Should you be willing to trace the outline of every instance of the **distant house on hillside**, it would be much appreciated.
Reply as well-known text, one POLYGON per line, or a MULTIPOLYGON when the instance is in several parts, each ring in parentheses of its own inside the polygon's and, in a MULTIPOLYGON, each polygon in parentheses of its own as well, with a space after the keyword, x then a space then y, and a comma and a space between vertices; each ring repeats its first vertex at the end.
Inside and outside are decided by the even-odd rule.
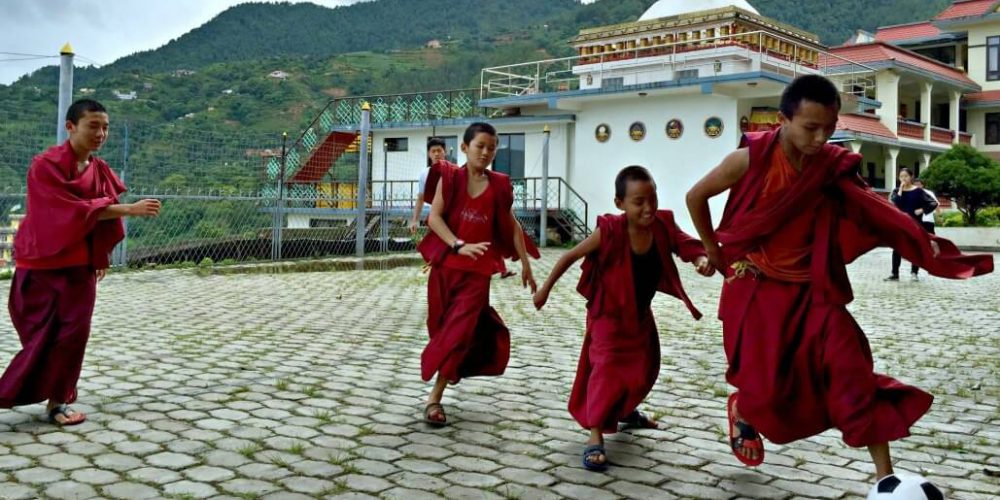
POLYGON ((90 88, 81 88, 80 90, 79 88, 79 93, 83 95, 90 95, 94 93, 94 89, 90 88))
POLYGON ((173 76, 177 77, 190 76, 195 74, 196 72, 194 70, 184 69, 178 69, 173 72, 173 76))
POLYGON ((234 90, 232 89, 226 89, 221 92, 225 95, 232 95, 234 92, 234 90))
POLYGON ((426 43, 426 48, 433 49, 439 49, 443 46, 442 45, 440 41, 436 39, 432 40, 431 40, 426 43))
POLYGON ((115 90, 114 95, 118 100, 126 101, 135 100, 137 97, 137 91, 131 91, 127 93, 122 93, 115 90))
POLYGON ((280 70, 276 70, 276 71, 271 72, 268 76, 275 79, 284 80, 288 78, 289 74, 285 72, 280 70))

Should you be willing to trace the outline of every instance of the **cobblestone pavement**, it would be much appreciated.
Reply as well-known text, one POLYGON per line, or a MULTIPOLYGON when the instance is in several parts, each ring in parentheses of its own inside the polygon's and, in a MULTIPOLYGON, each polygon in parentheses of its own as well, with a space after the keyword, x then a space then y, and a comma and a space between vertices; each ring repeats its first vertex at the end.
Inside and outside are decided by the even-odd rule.
MULTIPOLYGON (((513 279, 493 282, 494 302, 513 332, 512 362, 503 378, 469 379, 450 389, 445 400, 453 426, 434 431, 421 422, 421 413, 428 386, 419 380, 419 355, 425 341, 425 278, 415 266, 381 271, 199 276, 187 269, 114 274, 102 283, 77 406, 91 415, 84 425, 62 429, 41 422, 42 405, 0 411, 0 498, 393 498, 398 499, 463 498, 854 498, 866 494, 874 474, 865 450, 847 448, 833 432, 786 446, 767 445, 767 463, 754 470, 742 467, 728 451, 725 440, 725 385, 720 323, 713 318, 721 280, 698 278, 686 264, 682 275, 706 319, 692 321, 680 302, 660 295, 654 303, 663 345, 662 378, 643 407, 665 423, 666 430, 628 432, 608 437, 611 467, 605 474, 582 471, 579 456, 586 436, 565 411, 584 326, 584 301, 574 292, 578 269, 563 278, 544 312, 534 312, 529 296, 513 279)), ((946 489, 950 498, 996 499, 1000 486, 1000 275, 964 281, 927 278, 919 282, 882 283, 891 262, 888 252, 879 250, 850 267, 857 299, 851 308, 871 339, 878 368, 937 395, 932 411, 914 427, 914 435, 894 447, 897 468, 921 473, 946 489)), ((0 325, 0 352, 5 364, 19 347, 7 320, 0 325)), ((534 268, 542 279, 560 253, 551 250, 534 268)))

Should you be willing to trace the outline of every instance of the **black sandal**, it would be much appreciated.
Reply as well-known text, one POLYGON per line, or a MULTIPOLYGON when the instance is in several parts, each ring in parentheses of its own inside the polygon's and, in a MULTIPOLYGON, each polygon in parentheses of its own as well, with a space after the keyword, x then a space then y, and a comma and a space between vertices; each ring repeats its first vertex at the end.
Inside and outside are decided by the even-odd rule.
POLYGON ((49 410, 48 415, 48 422, 55 425, 66 426, 77 425, 86 421, 86 414, 72 410, 67 404, 61 404, 49 410), (65 418, 65 422, 59 422, 56 417, 60 415, 65 418), (80 420, 75 421, 71 420, 77 415, 81 416, 80 420))
POLYGON ((658 423, 643 413, 638 410, 635 410, 620 421, 619 432, 630 429, 658 429, 658 423))
POLYGON ((595 444, 586 446, 582 455, 582 464, 585 469, 596 472, 602 472, 608 469, 608 465, 607 456, 605 448, 602 444, 595 444), (602 456, 605 458, 604 462, 597 462, 592 459, 602 456))

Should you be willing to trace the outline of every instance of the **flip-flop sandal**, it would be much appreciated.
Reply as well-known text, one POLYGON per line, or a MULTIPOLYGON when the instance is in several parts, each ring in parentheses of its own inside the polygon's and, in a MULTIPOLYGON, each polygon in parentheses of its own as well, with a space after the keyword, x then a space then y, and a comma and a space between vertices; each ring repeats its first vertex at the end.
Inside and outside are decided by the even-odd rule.
POLYGON ((657 422, 638 410, 634 410, 620 421, 619 432, 630 429, 657 429, 658 425, 657 422))
POLYGON ((762 437, 758 434, 754 428, 747 423, 737 419, 733 408, 736 403, 736 398, 738 393, 734 393, 729 396, 727 404, 727 413, 730 426, 730 442, 731 450, 739 461, 748 466, 755 467, 761 465, 764 460, 764 447, 762 437), (739 453, 740 448, 747 448, 759 451, 757 459, 751 459, 739 453), (737 429, 738 435, 733 434, 733 427, 737 429))
POLYGON ((607 455, 604 446, 600 444, 593 444, 595 445, 590 445, 585 448, 582 455, 582 464, 586 470, 597 472, 602 472, 608 469, 607 455), (602 454, 605 458, 605 462, 601 463, 594 462, 587 459, 594 457, 601 456, 602 454))
POLYGON ((69 426, 81 424, 86 420, 86 415, 71 409, 68 405, 63 404, 50 409, 48 415, 48 419, 49 423, 62 426, 69 426), (64 422, 59 422, 56 417, 61 415, 67 420, 64 422), (79 418, 79 420, 72 420, 75 418, 79 418))
POLYGON ((511 271, 505 271, 501 273, 500 278, 503 279, 509 278, 514 276, 518 273, 511 271))
POLYGON ((445 427, 447 424, 447 418, 442 404, 438 403, 431 403, 426 406, 424 414, 424 419, 427 424, 436 427, 445 427), (440 415, 441 419, 440 420, 433 418, 436 415, 440 415))

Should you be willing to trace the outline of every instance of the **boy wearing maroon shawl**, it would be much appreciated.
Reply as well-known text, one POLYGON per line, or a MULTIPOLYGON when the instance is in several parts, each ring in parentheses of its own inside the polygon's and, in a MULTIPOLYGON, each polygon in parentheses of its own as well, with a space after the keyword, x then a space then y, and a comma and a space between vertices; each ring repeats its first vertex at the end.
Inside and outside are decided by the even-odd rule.
POLYGON ((845 265, 879 245, 893 247, 906 258, 938 276, 957 279, 992 272, 992 256, 962 255, 951 242, 927 234, 919 224, 872 191, 858 175, 861 156, 827 143, 836 126, 841 103, 838 89, 822 76, 808 75, 793 80, 781 97, 779 130, 745 135, 742 145, 689 191, 686 202, 711 263, 726 274, 719 307, 728 364, 727 380, 738 389, 728 399, 730 446, 738 459, 749 466, 760 465, 764 456, 762 435, 776 443, 786 443, 837 428, 848 446, 869 448, 879 480, 892 473, 888 442, 908 436, 910 427, 931 407, 932 395, 874 371, 868 338, 845 308, 853 297, 845 265), (708 199, 730 189, 720 227, 713 232, 708 199))
POLYGON ((428 221, 431 230, 417 247, 431 268, 428 286, 428 328, 430 339, 421 356, 421 375, 425 382, 438 375, 424 412, 425 421, 432 426, 446 426, 447 419, 441 402, 446 385, 458 383, 462 378, 476 376, 495 376, 503 373, 509 360, 510 335, 501 318, 489 303, 490 276, 504 269, 503 258, 513 257, 522 261, 522 283, 534 293, 536 286, 527 256, 540 257, 513 215, 513 188, 508 176, 487 169, 495 157, 498 139, 496 130, 487 123, 473 123, 465 132, 461 148, 467 157, 465 169, 441 160, 433 166, 428 176, 426 192, 435 192, 428 221))
POLYGON ((650 392, 659 374, 660 350, 659 339, 650 304, 657 290, 681 299, 696 319, 702 317, 684 291, 672 255, 677 254, 684 262, 693 262, 698 272, 706 276, 714 274, 701 243, 679 229, 670 210, 659 210, 655 184, 648 170, 639 166, 628 166, 615 179, 615 204, 624 214, 600 216, 592 234, 558 260, 549 277, 533 298, 537 309, 543 307, 553 286, 569 267, 581 258, 585 258, 578 290, 587 300, 587 328, 576 376, 569 402, 569 411, 581 426, 591 432, 583 453, 582 464, 587 470, 602 471, 608 467, 602 434, 617 432, 619 421, 626 427, 657 428, 657 423, 638 411, 638 406, 650 392))
POLYGON ((64 144, 52 147, 34 158, 27 175, 27 213, 15 236, 14 255, 16 266, 9 298, 9 312, 22 346, 0 379, 0 409, 47 401, 48 421, 60 425, 72 425, 82 423, 87 416, 68 407, 77 398, 76 388, 90 331, 91 319, 96 296, 96 283, 104 277, 111 251, 124 235, 121 216, 156 216, 160 208, 159 200, 142 200, 133 204, 119 204, 118 198, 126 188, 106 163, 94 155, 107 139, 109 119, 105 108, 96 101, 85 99, 73 103, 67 111, 66 122, 70 137, 64 144))

